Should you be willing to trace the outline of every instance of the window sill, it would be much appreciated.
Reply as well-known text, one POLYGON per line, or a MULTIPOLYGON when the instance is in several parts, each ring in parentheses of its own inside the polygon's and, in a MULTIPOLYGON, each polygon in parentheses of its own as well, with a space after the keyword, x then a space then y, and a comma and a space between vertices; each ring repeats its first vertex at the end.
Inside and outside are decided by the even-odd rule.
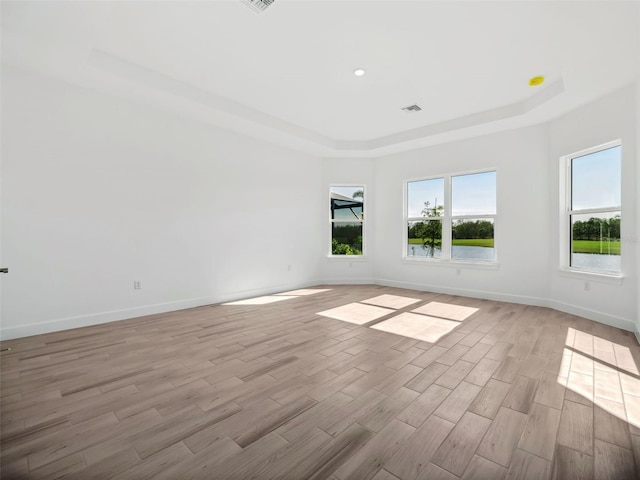
POLYGON ((423 258, 403 257, 402 262, 407 264, 418 265, 428 265, 438 267, 461 269, 463 268, 467 269, 486 270, 498 270, 501 265, 497 262, 478 262, 454 260, 446 260, 423 258))
POLYGON ((560 276, 570 278, 592 281, 617 285, 622 285, 624 276, 621 274, 610 274, 581 270, 577 270, 566 268, 560 268, 558 271, 560 276))
POLYGON ((369 258, 365 255, 327 255, 327 261, 332 262, 368 262, 369 258))

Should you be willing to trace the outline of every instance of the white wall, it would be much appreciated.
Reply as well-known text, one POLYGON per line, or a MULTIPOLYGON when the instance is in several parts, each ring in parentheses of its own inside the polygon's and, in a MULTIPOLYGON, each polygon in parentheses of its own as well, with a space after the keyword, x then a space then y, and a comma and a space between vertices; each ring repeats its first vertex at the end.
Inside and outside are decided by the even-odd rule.
POLYGON ((551 252, 549 267, 552 306, 561 309, 631 330, 638 327, 635 323, 637 308, 637 259, 638 244, 632 241, 636 234, 637 198, 636 165, 635 86, 630 86, 550 122, 550 205, 549 216, 551 220, 550 252, 551 252), (622 269, 624 277, 621 284, 611 283, 590 279, 590 292, 584 289, 585 279, 565 277, 558 271, 560 250, 558 239, 560 225, 559 214, 559 159, 563 156, 617 139, 622 139, 622 219, 621 223, 622 251, 622 269))
POLYGON ((321 160, 173 115, 87 91, 33 73, 2 66, 2 258, 11 271, 2 281, 2 337, 7 338, 112 320, 302 286, 317 281, 321 243, 321 160), (133 290, 133 280, 142 280, 142 290, 133 290))
POLYGON ((635 132, 635 118, 640 99, 636 97, 636 86, 621 90, 547 124, 436 146, 375 159, 372 172, 364 160, 325 160, 324 181, 326 185, 345 181, 357 183, 374 181, 369 190, 369 239, 374 248, 370 248, 368 262, 356 272, 344 263, 322 267, 322 277, 333 282, 346 282, 371 281, 381 284, 547 306, 634 331, 640 330, 637 280, 639 248, 636 220, 638 213, 636 191, 640 182, 636 168, 636 143, 640 138, 635 132), (499 267, 494 269, 446 263, 431 263, 402 260, 403 234, 403 183, 408 179, 466 172, 494 168, 498 175, 496 241, 499 267), (562 276, 559 271, 560 186, 559 181, 559 157, 618 138, 623 140, 623 281, 618 283, 589 278, 590 291, 584 291, 585 278, 562 276))
POLYGON ((374 237, 376 241, 374 278, 382 284, 548 306, 633 331, 640 331, 638 296, 638 252, 639 246, 636 222, 639 207, 636 192, 640 183, 636 166, 636 146, 640 135, 636 135, 636 87, 632 85, 547 124, 432 147, 376 159, 374 175, 376 179, 374 197, 376 204, 374 237), (494 168, 498 176, 496 239, 499 266, 497 270, 479 269, 467 266, 450 265, 428 264, 402 260, 403 182, 408 179, 494 168), (624 279, 617 283, 589 278, 590 291, 584 291, 585 279, 561 275, 559 271, 559 246, 560 211, 559 160, 561 156, 620 138, 623 143, 623 267, 624 279))
POLYGON ((636 189, 636 234, 633 240, 633 245, 635 246, 637 267, 636 272, 637 291, 636 298, 637 303, 636 308, 636 335, 640 343, 640 193, 637 191, 640 187, 640 80, 636 84, 636 141, 636 189))
POLYGON ((636 167, 640 136, 636 131, 640 105, 640 85, 620 91, 547 124, 432 147, 376 159, 320 159, 283 149, 208 125, 85 90, 15 68, 2 67, 2 262, 11 272, 2 278, 2 321, 0 335, 7 338, 188 307, 320 283, 375 283, 550 306, 636 331, 640 328, 640 286, 636 276, 640 268, 640 196, 636 196, 640 175, 636 167), (495 167, 498 173, 498 214, 496 234, 499 268, 492 270, 467 267, 426 265, 402 260, 403 181, 420 177, 456 173, 495 167), (583 280, 558 275, 559 184, 558 157, 617 138, 623 140, 623 237, 623 268, 625 277, 621 285, 591 281, 591 292, 583 291, 583 280), (364 184, 366 188, 366 257, 360 260, 329 259, 328 189, 330 184, 364 184), (143 290, 133 290, 133 280, 142 280, 143 290))
POLYGON ((376 180, 374 197, 377 204, 375 237, 377 244, 375 260, 376 276, 382 284, 489 298, 538 304, 548 297, 547 277, 549 221, 545 214, 548 208, 547 126, 539 126, 446 144, 382 158, 375 160, 376 180), (463 172, 494 168, 497 172, 497 198, 496 245, 499 268, 494 270, 447 264, 440 266, 429 263, 402 260, 403 230, 403 181, 422 177, 463 172))
POLYGON ((374 254, 377 244, 374 229, 377 216, 377 207, 373 193, 374 183, 374 165, 370 159, 326 158, 323 162, 323 187, 322 192, 325 209, 321 218, 327 219, 323 224, 323 242, 320 254, 321 260, 321 277, 325 283, 335 284, 348 283, 374 283, 374 254), (330 230, 329 189, 331 185, 361 185, 365 187, 364 235, 365 249, 364 254, 361 258, 332 256, 329 255, 330 237, 330 230))
MULTIPOLYGON (((637 275, 636 286, 637 290, 636 297, 636 337, 640 343, 640 195, 637 191, 640 187, 640 78, 636 83, 636 107, 635 124, 636 146, 636 160, 635 158, 636 171, 636 234, 633 240, 636 251, 636 271, 637 275)), ((638 11, 638 19, 640 22, 640 8, 638 11)), ((638 36, 638 44, 640 47, 640 36, 638 36)))

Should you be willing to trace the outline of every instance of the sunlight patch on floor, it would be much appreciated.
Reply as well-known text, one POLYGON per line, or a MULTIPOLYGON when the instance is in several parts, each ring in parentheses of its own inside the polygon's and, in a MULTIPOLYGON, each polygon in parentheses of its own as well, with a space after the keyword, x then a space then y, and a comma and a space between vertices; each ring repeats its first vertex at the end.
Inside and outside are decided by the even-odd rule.
POLYGON ((558 382, 588 400, 611 414, 640 429, 640 375, 630 348, 569 327, 566 339, 566 346, 563 350, 563 357, 558 373, 558 382))
POLYGON ((319 315, 360 325, 367 323, 394 312, 394 310, 379 307, 371 305, 367 305, 359 303, 351 303, 339 307, 316 313, 319 315))
POLYGON ((478 311, 478 308, 468 307, 453 304, 437 302, 432 302, 413 310, 411 312, 434 316, 451 320, 462 321, 478 311))
POLYGON ((367 299, 361 302, 378 306, 395 309, 401 309, 410 305, 416 303, 420 301, 420 299, 393 295, 387 294, 382 295, 367 299))
POLYGON ((447 334, 461 324, 458 322, 412 313, 401 313, 401 314, 372 326, 371 328, 428 342, 433 343, 437 342, 441 337, 447 334))
POLYGON ((224 303, 221 305, 233 305, 237 306, 256 305, 265 305, 285 300, 292 299, 324 292, 332 290, 330 289, 316 289, 310 288, 308 289, 300 289, 287 292, 278 293, 271 295, 262 296, 230 302, 224 303))
POLYGON ((297 298, 296 296, 274 295, 270 295, 266 296, 263 296, 231 302, 224 303, 221 305, 233 305, 237 306, 256 305, 263 305, 277 302, 290 299, 297 298))
POLYGON ((285 292, 275 294, 275 295, 280 296, 290 296, 288 295, 295 296, 304 296, 311 295, 328 291, 332 290, 330 289, 300 289, 296 290, 285 292))

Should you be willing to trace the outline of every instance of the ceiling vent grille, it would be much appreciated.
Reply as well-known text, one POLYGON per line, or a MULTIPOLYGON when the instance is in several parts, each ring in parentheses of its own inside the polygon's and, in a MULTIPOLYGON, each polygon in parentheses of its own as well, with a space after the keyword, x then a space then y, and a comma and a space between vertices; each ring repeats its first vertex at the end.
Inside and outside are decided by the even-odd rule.
POLYGON ((413 105, 412 105, 402 108, 403 111, 410 112, 418 112, 422 110, 423 109, 419 106, 415 104, 413 105))
POLYGON ((276 1, 274 0, 241 0, 244 4, 250 7, 254 12, 260 13, 265 10, 276 1))

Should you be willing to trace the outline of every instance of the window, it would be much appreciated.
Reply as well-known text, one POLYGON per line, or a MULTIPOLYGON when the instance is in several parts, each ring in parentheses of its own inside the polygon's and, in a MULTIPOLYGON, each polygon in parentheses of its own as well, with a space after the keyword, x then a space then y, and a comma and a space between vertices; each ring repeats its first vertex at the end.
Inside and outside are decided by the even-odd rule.
POLYGON ((407 236, 405 258, 429 258, 447 260, 482 262, 492 262, 496 260, 494 240, 494 230, 496 215, 496 171, 489 171, 477 173, 445 176, 407 182, 406 214, 407 236))
POLYGON ((604 274, 621 274, 621 245, 620 238, 621 216, 621 142, 613 142, 565 157, 567 172, 567 202, 564 228, 569 232, 568 243, 562 246, 568 253, 568 265, 571 269, 604 274))
POLYGON ((363 255, 364 219, 364 186, 330 186, 331 239, 331 255, 363 255))
POLYGON ((458 260, 495 261, 494 234, 494 227, 496 212, 496 172, 485 172, 483 173, 455 176, 451 177, 452 207, 452 258, 458 260))
POLYGON ((407 255, 411 257, 419 257, 442 258, 442 237, 444 214, 444 178, 436 178, 407 183, 407 194, 408 246, 407 255))

